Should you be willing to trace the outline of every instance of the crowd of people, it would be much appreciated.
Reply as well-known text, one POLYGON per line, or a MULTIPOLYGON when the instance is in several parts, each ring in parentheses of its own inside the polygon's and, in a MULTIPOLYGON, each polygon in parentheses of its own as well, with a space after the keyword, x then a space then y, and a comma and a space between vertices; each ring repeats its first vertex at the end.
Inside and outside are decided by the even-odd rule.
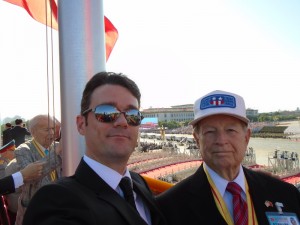
POLYGON ((86 85, 82 94, 80 114, 75 118, 78 132, 85 140, 85 152, 74 174, 68 177, 61 176, 61 148, 55 144, 55 121, 40 114, 29 121, 29 129, 32 139, 18 146, 14 152, 19 171, 0 180, 0 189, 2 194, 14 192, 16 188, 21 187, 21 193, 18 199, 18 206, 16 224, 30 225, 71 224, 77 225, 116 224, 154 225, 211 224, 229 225, 268 224, 275 224, 274 220, 287 224, 294 220, 299 225, 300 211, 300 193, 295 186, 270 175, 244 168, 241 163, 247 149, 251 134, 244 101, 242 97, 236 94, 217 90, 197 99, 194 105, 194 119, 191 123, 194 138, 204 161, 195 173, 172 187, 158 196, 154 196, 144 178, 138 174, 128 169, 128 160, 137 146, 139 129, 143 117, 140 111, 141 92, 135 82, 125 75, 111 72, 102 72, 93 76, 86 85), (23 171, 34 164, 38 166, 30 176, 23 171), (18 181, 16 174, 21 175, 18 181))
POLYGON ((25 124, 22 119, 17 119, 16 118, 15 123, 14 127, 11 123, 6 123, 5 125, 5 129, 3 132, 3 145, 5 145, 9 143, 10 141, 14 140, 15 142, 15 146, 17 147, 21 144, 25 142, 25 137, 31 135, 27 128, 26 129, 25 124))

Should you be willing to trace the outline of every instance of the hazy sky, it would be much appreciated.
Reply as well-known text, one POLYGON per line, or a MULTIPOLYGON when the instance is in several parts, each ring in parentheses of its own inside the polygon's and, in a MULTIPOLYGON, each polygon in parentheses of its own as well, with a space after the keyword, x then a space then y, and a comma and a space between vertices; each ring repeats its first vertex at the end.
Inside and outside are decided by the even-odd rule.
MULTIPOLYGON (((104 13, 119 30, 119 38, 107 64, 107 71, 123 72, 136 81, 142 91, 142 107, 168 107, 179 104, 192 104, 199 97, 211 91, 218 89, 238 93, 245 98, 247 108, 258 109, 260 113, 281 110, 296 110, 300 105, 299 81, 300 71, 300 0, 254 0, 250 1, 198 0, 154 0, 150 1, 132 0, 104 0, 104 13)), ((1 104, 0 115, 2 119, 19 115, 28 119, 37 114, 47 111, 47 79, 45 27, 31 18, 24 9, 0 0, 0 52, 1 104)), ((59 92, 55 92, 53 103, 57 116, 60 112, 59 92)), ((54 56, 57 61, 58 55, 57 32, 54 30, 54 56)), ((58 70, 55 64, 54 69, 54 82, 58 85, 58 70)))

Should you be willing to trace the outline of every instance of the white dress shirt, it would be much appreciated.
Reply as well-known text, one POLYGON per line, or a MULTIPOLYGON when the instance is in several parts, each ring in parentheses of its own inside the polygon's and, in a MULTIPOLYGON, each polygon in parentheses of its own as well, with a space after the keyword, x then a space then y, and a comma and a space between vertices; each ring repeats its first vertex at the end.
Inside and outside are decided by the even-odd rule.
MULTIPOLYGON (((225 203, 227 206, 227 208, 230 213, 232 218, 233 218, 233 215, 232 194, 225 190, 229 182, 220 176, 214 171, 206 164, 204 162, 204 165, 213 181, 221 196, 223 196, 223 199, 225 203)), ((244 173, 241 165, 238 176, 232 181, 239 185, 243 191, 241 194, 242 194, 242 198, 246 201, 246 194, 244 173)))

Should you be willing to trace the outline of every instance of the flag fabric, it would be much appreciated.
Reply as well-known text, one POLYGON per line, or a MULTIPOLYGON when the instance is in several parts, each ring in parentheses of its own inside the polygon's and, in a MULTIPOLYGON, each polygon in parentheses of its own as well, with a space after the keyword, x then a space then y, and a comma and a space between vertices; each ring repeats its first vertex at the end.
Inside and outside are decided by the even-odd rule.
POLYGON ((11 150, 15 150, 15 140, 11 140, 10 142, 0 148, 0 154, 1 154, 7 151, 11 150))
MULTIPOLYGON (((57 0, 3 0, 5 1, 18 6, 24 8, 32 18, 41 23, 53 28, 54 29, 58 30, 58 11, 57 0)), ((105 28, 106 50, 106 59, 107 61, 113 48, 117 40, 118 36, 118 32, 117 30, 111 22, 110 20, 105 17, 104 16, 105 28)))

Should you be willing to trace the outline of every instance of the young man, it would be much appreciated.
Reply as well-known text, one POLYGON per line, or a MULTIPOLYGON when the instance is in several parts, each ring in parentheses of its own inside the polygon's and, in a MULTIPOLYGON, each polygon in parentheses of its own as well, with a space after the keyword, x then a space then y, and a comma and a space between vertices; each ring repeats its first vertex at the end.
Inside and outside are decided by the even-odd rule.
POLYGON ((193 225, 209 224, 228 225, 239 224, 239 225, 276 224, 269 221, 288 221, 289 217, 300 218, 300 194, 295 186, 263 173, 254 171, 247 169, 241 165, 244 156, 250 139, 251 132, 248 126, 249 121, 246 116, 246 110, 244 101, 242 97, 232 93, 221 91, 214 91, 202 97, 197 100, 194 105, 194 119, 191 123, 194 129, 193 134, 195 140, 199 148, 204 162, 195 173, 160 195, 158 199, 159 204, 170 225, 180 225, 184 224, 193 225), (282 215, 278 212, 282 210, 282 215))
POLYGON ((24 225, 70 224, 100 225, 98 224, 113 225, 131 224, 140 225, 161 225, 165 224, 161 214, 156 207, 154 199, 147 185, 140 175, 128 171, 127 166, 128 159, 137 145, 139 126, 143 118, 139 110, 141 94, 136 84, 127 77, 121 74, 102 72, 97 74, 87 83, 82 96, 81 105, 81 114, 77 116, 77 128, 79 133, 84 136, 86 144, 85 153, 74 175, 70 177, 64 178, 55 183, 42 187, 36 194, 29 205, 24 218, 24 225), (134 199, 131 198, 130 204, 125 200, 128 196, 120 183, 124 178, 130 181, 134 192, 134 199))

